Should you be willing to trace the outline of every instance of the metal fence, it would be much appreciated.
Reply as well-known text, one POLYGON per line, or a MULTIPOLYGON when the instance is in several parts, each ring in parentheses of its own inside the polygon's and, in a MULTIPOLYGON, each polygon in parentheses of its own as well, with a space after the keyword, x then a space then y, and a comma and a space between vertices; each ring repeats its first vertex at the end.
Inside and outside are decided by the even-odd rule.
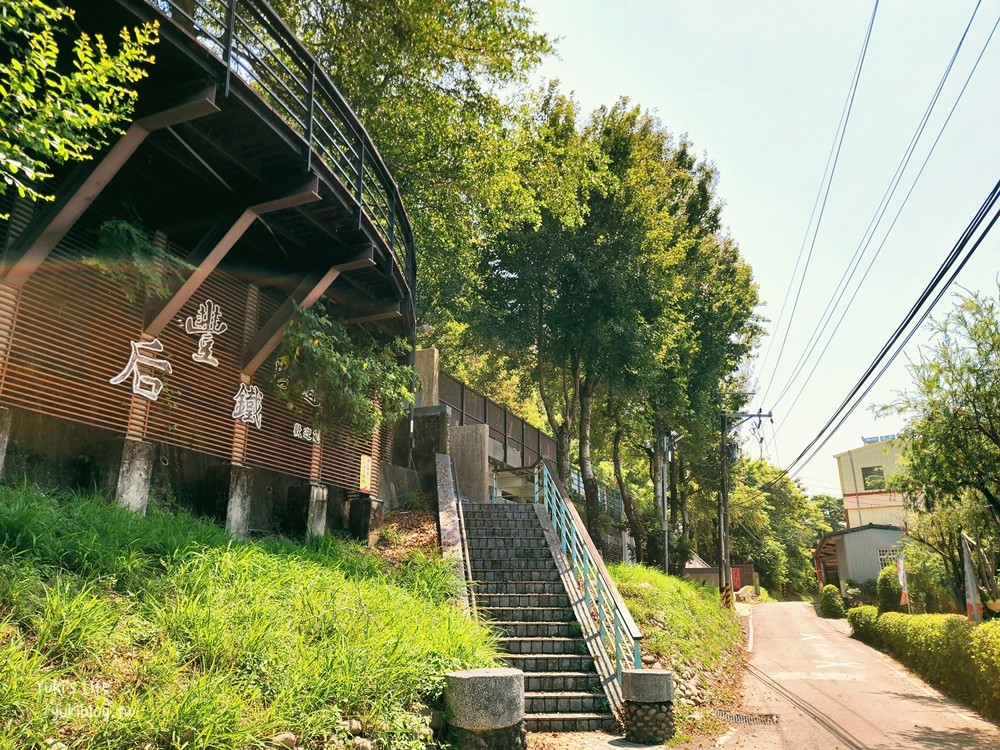
POLYGON ((511 413, 505 408, 446 373, 441 371, 438 379, 439 401, 452 409, 452 417, 454 425, 487 424, 490 437, 502 446, 504 463, 515 468, 533 466, 540 457, 556 461, 556 444, 552 438, 511 413))

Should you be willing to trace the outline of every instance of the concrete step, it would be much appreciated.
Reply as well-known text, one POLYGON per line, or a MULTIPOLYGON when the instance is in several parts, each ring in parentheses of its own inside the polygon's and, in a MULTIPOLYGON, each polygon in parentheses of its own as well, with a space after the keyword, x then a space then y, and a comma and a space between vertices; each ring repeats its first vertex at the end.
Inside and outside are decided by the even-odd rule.
POLYGON ((488 531, 498 536, 516 536, 515 532, 522 531, 539 532, 541 528, 536 517, 533 521, 529 518, 522 519, 504 518, 470 518, 466 515, 465 522, 465 527, 471 537, 479 531, 488 531))
POLYGON ((541 607, 545 608, 570 607, 568 595, 564 594, 476 594, 476 606, 485 609, 491 609, 501 607, 519 608, 526 607, 541 607))
POLYGON ((512 654, 588 654, 585 643, 581 638, 575 637, 503 637, 497 640, 500 649, 512 654))
POLYGON ((561 581, 480 581, 475 586, 476 595, 504 594, 565 594, 565 589, 561 581))
POLYGON ((550 555, 546 558, 524 559, 477 559, 474 554, 470 554, 474 579, 478 579, 477 573, 481 571, 504 571, 513 574, 530 571, 557 571, 557 565, 550 555))
POLYGON ((544 622, 510 621, 505 622, 493 621, 491 624, 494 629, 508 638, 576 638, 581 636, 580 628, 578 622, 544 622))
POLYGON ((525 673, 525 693, 558 692, 575 692, 600 694, 602 696, 600 679, 596 672, 555 671, 557 672, 525 673))
POLYGON ((612 729, 615 725, 615 719, 611 714, 605 713, 577 714, 525 714, 525 729, 530 732, 591 732, 612 729))
POLYGON ((509 583, 532 582, 562 582, 557 568, 550 569, 518 570, 514 571, 489 569, 474 571, 473 580, 479 582, 500 582, 509 583))
POLYGON ((478 536, 467 535, 470 549, 485 550, 519 549, 524 548, 531 549, 543 547, 548 548, 542 530, 536 530, 537 533, 526 533, 516 536, 499 536, 486 530, 482 530, 482 534, 478 536))
POLYGON ((567 672, 596 674, 596 669, 592 657, 588 654, 564 654, 560 655, 544 654, 506 654, 501 657, 505 663, 512 667, 520 669, 527 675, 532 674, 546 674, 567 672))
POLYGON ((483 618, 498 624, 509 622, 569 622, 576 623, 576 619, 572 610, 568 607, 497 607, 489 608, 479 607, 479 613, 483 618))
POLYGON ((525 692, 525 715, 542 713, 555 714, 602 713, 609 711, 608 701, 603 692, 551 692, 531 693, 525 692))
POLYGON ((474 561, 499 560, 539 560, 552 561, 552 554, 547 546, 542 547, 529 545, 492 548, 486 548, 470 544, 470 558, 474 561))

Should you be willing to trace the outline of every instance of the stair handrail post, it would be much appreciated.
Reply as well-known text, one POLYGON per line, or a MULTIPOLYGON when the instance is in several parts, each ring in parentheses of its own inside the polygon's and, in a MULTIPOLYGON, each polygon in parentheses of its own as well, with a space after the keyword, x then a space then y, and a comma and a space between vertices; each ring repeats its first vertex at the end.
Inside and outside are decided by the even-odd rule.
POLYGON ((615 650, 616 672, 619 680, 621 680, 623 657, 621 631, 621 623, 619 611, 616 607, 613 612, 614 618, 614 638, 615 650))
POLYGON ((536 476, 535 488, 537 502, 538 489, 541 484, 542 500, 551 517, 563 551, 573 570, 583 571, 584 596, 588 598, 591 585, 596 588, 599 635, 606 642, 609 614, 613 620, 616 660, 616 670, 619 680, 624 657, 623 643, 631 639, 634 668, 642 669, 640 641, 642 634, 628 610, 595 545, 575 508, 554 479, 545 459, 540 459, 535 468, 536 476), (592 585, 589 571, 593 567, 594 581, 592 585))

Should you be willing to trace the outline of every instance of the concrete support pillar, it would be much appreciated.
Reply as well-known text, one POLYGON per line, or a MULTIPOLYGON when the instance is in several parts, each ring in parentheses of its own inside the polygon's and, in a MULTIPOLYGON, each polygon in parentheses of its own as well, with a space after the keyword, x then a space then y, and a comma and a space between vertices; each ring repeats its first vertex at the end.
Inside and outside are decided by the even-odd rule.
POLYGON ((253 498, 253 474, 251 469, 243 466, 231 465, 230 470, 230 476, 229 497, 227 509, 226 528, 232 535, 238 538, 246 538, 249 534, 251 513, 253 498))
POLYGON ((116 500, 119 505, 144 515, 147 507, 156 449, 155 444, 135 439, 127 438, 123 441, 121 460, 115 491, 116 500))
POLYGON ((624 720, 626 739, 631 742, 649 745, 661 744, 672 738, 675 732, 673 702, 673 673, 668 670, 646 669, 622 670, 622 695, 625 707, 624 720))
POLYGON ((489 427, 483 423, 452 428, 450 437, 451 455, 454 460, 460 494, 473 502, 485 502, 489 501, 490 480, 489 457, 489 427))
POLYGON ((420 407, 413 411, 414 431, 413 468, 419 476, 421 491, 429 495, 436 491, 436 454, 449 454, 450 415, 446 407, 441 406, 420 407))
POLYGON ((307 526, 307 537, 324 536, 327 532, 327 506, 328 490, 325 484, 311 481, 309 492, 309 504, 307 526))
POLYGON ((526 741, 524 722, 524 675, 521 670, 510 668, 486 668, 451 672, 446 674, 445 698, 451 744, 458 750, 526 750, 526 741))
POLYGON ((10 437, 12 420, 12 414, 10 409, 5 407, 0 407, 0 476, 2 476, 10 437))
POLYGON ((439 351, 434 348, 416 350, 414 358, 414 371, 418 381, 419 406, 423 407, 439 405, 439 351))

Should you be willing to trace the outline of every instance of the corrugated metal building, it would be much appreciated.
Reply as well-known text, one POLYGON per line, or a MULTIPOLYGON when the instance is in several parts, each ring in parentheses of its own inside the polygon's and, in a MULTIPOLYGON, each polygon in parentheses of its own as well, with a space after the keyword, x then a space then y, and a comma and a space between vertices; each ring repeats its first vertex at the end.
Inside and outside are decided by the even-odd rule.
POLYGON ((862 527, 852 528, 830 533, 821 538, 814 553, 818 581, 820 586, 828 584, 837 585, 843 595, 847 589, 846 582, 849 578, 859 582, 875 578, 886 565, 893 564, 898 554, 902 532, 898 526, 871 523, 862 527))
POLYGON ((882 524, 898 526, 903 522, 904 508, 902 495, 886 490, 887 482, 899 469, 901 454, 900 446, 892 439, 880 439, 835 456, 838 463, 840 481, 845 510, 845 517, 848 528, 855 528, 870 524, 882 524))

